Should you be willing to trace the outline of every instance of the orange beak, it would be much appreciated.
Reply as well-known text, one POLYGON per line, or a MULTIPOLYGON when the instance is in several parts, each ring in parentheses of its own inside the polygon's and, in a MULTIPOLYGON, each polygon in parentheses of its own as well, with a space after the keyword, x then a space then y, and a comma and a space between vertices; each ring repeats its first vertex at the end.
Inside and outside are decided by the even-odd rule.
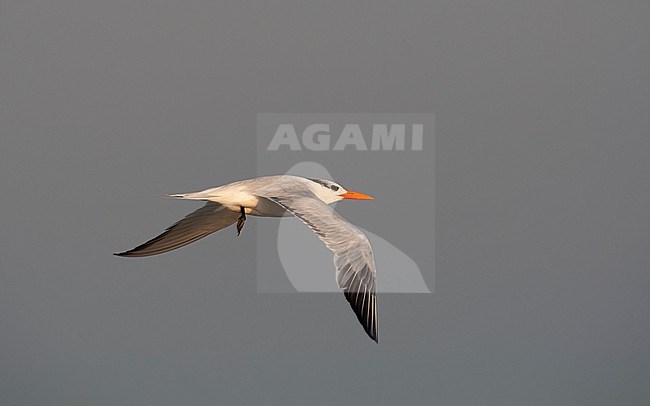
POLYGON ((363 194, 358 192, 351 191, 347 191, 347 192, 341 195, 343 199, 364 200, 373 200, 374 198, 368 195, 363 194))

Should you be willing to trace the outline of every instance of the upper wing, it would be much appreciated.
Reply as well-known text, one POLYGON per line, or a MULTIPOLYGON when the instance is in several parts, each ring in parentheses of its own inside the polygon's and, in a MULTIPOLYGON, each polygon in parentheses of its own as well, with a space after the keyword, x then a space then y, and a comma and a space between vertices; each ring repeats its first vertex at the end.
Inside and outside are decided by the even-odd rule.
POLYGON ((336 268, 336 278, 338 286, 343 289, 346 298, 369 336, 378 343, 377 326, 376 287, 376 269, 371 247, 365 235, 330 207, 310 192, 306 192, 300 195, 290 196, 264 196, 274 201, 300 219, 311 228, 334 254, 334 261, 336 268))
POLYGON ((225 208, 221 205, 213 202, 208 202, 207 204, 195 211, 189 214, 184 218, 171 226, 164 232, 158 236, 128 251, 113 254, 126 257, 141 257, 155 255, 176 249, 191 243, 225 227, 229 226, 237 221, 239 214, 225 208))

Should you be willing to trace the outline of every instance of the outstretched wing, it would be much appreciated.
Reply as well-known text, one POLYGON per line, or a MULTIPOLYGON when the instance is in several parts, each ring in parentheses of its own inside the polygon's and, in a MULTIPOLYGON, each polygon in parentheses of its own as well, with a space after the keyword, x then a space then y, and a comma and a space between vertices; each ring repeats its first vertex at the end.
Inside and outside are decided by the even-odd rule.
POLYGON ((345 296, 367 334, 378 343, 377 327, 376 286, 376 269, 371 247, 365 235, 330 207, 319 199, 312 192, 304 192, 298 195, 288 196, 263 196, 279 204, 311 228, 334 254, 334 261, 336 268, 336 278, 338 286, 344 290, 345 296))
POLYGON ((173 250, 189 244, 236 222, 240 214, 229 210, 220 204, 209 202, 207 204, 195 211, 189 214, 184 218, 171 226, 164 232, 158 236, 130 250, 120 253, 115 253, 114 255, 126 257, 141 257, 159 254, 173 250))

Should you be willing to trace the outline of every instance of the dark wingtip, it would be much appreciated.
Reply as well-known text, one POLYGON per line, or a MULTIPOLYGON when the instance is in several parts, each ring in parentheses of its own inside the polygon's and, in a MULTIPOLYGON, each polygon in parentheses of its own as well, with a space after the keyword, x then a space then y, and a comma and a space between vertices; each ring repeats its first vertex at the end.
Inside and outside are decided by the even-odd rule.
POLYGON ((379 343, 378 336, 377 326, 375 321, 374 325, 369 323, 367 319, 364 318, 361 312, 362 307, 358 305, 357 301, 358 293, 350 290, 344 289, 344 294, 347 300, 350 304, 357 318, 364 330, 368 337, 370 338, 378 344, 379 343))

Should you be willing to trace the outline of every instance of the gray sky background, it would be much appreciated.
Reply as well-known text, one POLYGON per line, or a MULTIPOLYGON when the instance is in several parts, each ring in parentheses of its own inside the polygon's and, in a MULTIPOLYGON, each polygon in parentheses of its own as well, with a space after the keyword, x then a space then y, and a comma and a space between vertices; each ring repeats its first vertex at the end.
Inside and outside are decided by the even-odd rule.
MULTIPOLYGON (((0 405, 352 404, 531 405, 642 405, 650 403, 650 282, 649 211, 650 4, 646 1, 349 2, 336 0, 313 5, 297 1, 4 1, 0 7, 0 174, 2 197, 0 260, 0 405), (367 339, 340 294, 256 294, 255 220, 239 238, 225 231, 174 253, 142 260, 127 260, 110 255, 147 239, 197 206, 158 198, 156 194, 196 190, 255 175, 256 113, 359 112, 436 113, 435 293, 427 295, 389 294, 380 296, 380 346, 367 339)), ((432 202, 405 201, 403 216, 435 207, 432 202)), ((370 218, 361 205, 338 206, 349 217, 370 218)), ((383 187, 418 188, 407 182, 383 187)))

